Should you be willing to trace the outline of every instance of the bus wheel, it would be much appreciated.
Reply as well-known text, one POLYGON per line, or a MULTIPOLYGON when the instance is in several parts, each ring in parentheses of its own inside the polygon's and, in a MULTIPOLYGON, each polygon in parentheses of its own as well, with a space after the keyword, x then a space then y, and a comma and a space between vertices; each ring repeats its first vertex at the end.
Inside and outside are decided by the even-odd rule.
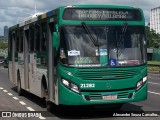
POLYGON ((17 91, 19 96, 22 96, 23 94, 23 89, 21 87, 20 76, 18 74, 17 87, 17 91))
POLYGON ((52 106, 54 106, 52 102, 48 101, 46 101, 46 105, 47 109, 49 112, 53 111, 54 107, 52 106))
POLYGON ((115 107, 116 110, 120 110, 124 104, 125 103, 118 103, 120 104, 116 104, 115 107))

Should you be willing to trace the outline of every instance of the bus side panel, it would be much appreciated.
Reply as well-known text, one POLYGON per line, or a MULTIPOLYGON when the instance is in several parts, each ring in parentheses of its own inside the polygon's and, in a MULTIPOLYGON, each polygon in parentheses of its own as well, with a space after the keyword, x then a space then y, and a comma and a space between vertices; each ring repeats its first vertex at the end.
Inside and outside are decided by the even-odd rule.
MULTIPOLYGON (((37 77, 38 78, 36 83, 37 83, 36 87, 37 86, 36 90, 37 88, 37 93, 36 94, 40 97, 44 97, 42 91, 43 90, 42 86, 43 88, 42 83, 42 76, 44 75, 47 82, 47 71, 46 69, 38 68, 37 69, 37 73, 36 71, 37 77)), ((49 83, 47 83, 47 84, 48 84, 49 83)))
POLYGON ((34 86, 37 86, 36 81, 37 81, 36 74, 35 63, 36 65, 34 57, 34 53, 30 53, 29 56, 29 60, 30 58, 29 63, 29 82, 30 92, 34 94, 38 93, 37 92, 37 88, 34 86))
POLYGON ((41 93, 42 93, 41 84, 42 74, 43 76, 46 72, 42 70, 41 71, 38 67, 37 69, 36 60, 37 58, 36 53, 30 53, 30 57, 29 60, 30 58, 29 69, 29 80, 30 92, 40 97, 43 97, 41 93))
POLYGON ((12 46, 12 59, 11 57, 12 61, 12 80, 15 85, 16 83, 16 60, 15 62, 16 54, 16 39, 15 32, 13 36, 12 34, 12 43, 13 41, 12 46))
POLYGON ((13 78, 12 65, 12 61, 9 61, 8 65, 9 64, 8 66, 9 72, 9 79, 13 84, 13 78))
POLYGON ((21 88, 25 89, 24 80, 24 54, 23 53, 19 53, 18 55, 19 59, 19 63, 18 66, 20 74, 21 88))
POLYGON ((15 44, 16 38, 13 34, 12 36, 12 40, 11 38, 12 42, 12 43, 10 47, 11 48, 10 57, 11 62, 10 60, 9 62, 9 77, 10 81, 14 84, 17 84, 16 79, 17 81, 17 76, 16 72, 18 67, 18 65, 16 61, 18 56, 15 56, 19 54, 16 54, 15 49, 15 44))
POLYGON ((15 65, 15 79, 14 84, 17 85, 17 76, 18 66, 18 62, 16 60, 15 65))

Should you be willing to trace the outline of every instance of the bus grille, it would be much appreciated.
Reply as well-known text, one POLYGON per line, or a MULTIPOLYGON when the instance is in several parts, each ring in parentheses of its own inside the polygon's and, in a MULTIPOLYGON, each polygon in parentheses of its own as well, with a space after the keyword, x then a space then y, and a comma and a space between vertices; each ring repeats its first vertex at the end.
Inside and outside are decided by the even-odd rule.
POLYGON ((101 100, 102 99, 102 95, 100 94, 90 94, 90 96, 89 96, 91 100, 101 100))
POLYGON ((136 70, 92 70, 94 71, 88 70, 84 70, 82 71, 78 71, 75 76, 85 80, 112 80, 125 79, 132 78, 137 75, 138 75, 138 71, 136 70))
POLYGON ((118 94, 118 99, 124 99, 129 97, 129 93, 127 92, 121 92, 119 93, 118 94))
MULTIPOLYGON (((132 98, 133 94, 134 93, 124 92, 119 92, 117 95, 117 99, 128 99, 132 98)), ((98 94, 93 94, 85 95, 86 100, 90 101, 91 100, 102 100, 102 96, 104 95, 100 94, 96 93, 98 94)))

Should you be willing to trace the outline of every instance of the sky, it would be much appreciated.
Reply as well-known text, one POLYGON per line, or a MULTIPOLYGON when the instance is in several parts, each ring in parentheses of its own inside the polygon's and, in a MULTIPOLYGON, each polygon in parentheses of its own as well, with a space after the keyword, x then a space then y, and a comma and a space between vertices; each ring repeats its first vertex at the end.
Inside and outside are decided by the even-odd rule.
POLYGON ((150 12, 151 9, 160 6, 159 0, 0 0, 0 35, 4 35, 4 27, 6 24, 9 28, 10 27, 16 24, 20 21, 29 16, 34 14, 35 12, 35 5, 36 7, 36 12, 40 13, 49 11, 61 6, 69 5, 84 4, 100 4, 119 5, 124 5, 136 7, 141 8, 144 12, 146 21, 146 25, 149 22, 150 12))

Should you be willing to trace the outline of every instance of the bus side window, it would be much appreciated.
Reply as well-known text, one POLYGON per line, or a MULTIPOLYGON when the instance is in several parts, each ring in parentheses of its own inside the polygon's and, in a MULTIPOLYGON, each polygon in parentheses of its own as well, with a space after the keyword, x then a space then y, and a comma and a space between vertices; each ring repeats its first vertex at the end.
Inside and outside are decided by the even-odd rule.
POLYGON ((16 34, 16 41, 17 39, 16 43, 17 47, 16 46, 16 51, 19 52, 19 45, 20 47, 19 42, 19 29, 16 34))
POLYGON ((20 40, 19 45, 19 51, 22 52, 23 52, 23 29, 21 29, 20 31, 19 38, 19 42, 20 40))
POLYGON ((17 31, 14 31, 14 33, 12 33, 12 44, 14 40, 14 46, 15 52, 18 52, 18 42, 17 31))
POLYGON ((12 50, 12 36, 10 32, 9 35, 9 44, 8 51, 11 52, 12 50))
POLYGON ((29 51, 32 52, 34 51, 34 42, 35 44, 34 39, 34 27, 35 26, 31 25, 29 31, 29 51))
POLYGON ((35 51, 40 51, 40 34, 41 26, 37 23, 35 23, 35 51))
MULTIPOLYGON (((55 25, 57 23, 51 22, 49 25, 49 33, 51 38, 52 38, 53 32, 57 31, 56 30, 55 25)), ((53 53, 54 57, 53 55, 54 63, 54 67, 58 66, 57 65, 57 55, 58 57, 57 52, 56 53, 54 49, 53 51, 53 53)))
POLYGON ((45 22, 41 24, 41 29, 42 27, 41 32, 41 36, 40 47, 41 51, 46 51, 46 41, 47 27, 47 23, 45 22))
POLYGON ((15 46, 15 52, 18 52, 19 45, 19 41, 18 32, 17 30, 14 34, 15 46))

